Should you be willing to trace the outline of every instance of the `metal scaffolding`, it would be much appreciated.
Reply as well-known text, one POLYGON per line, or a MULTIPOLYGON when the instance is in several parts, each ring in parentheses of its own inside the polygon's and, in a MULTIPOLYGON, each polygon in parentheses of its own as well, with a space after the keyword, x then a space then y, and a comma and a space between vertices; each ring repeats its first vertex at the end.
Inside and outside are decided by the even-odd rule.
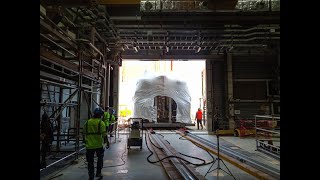
MULTIPOLYGON (((98 106, 103 107, 108 106, 111 98, 109 90, 112 86, 112 79, 110 79, 110 67, 118 65, 112 60, 110 60, 110 50, 106 41, 109 38, 100 34, 96 29, 94 24, 83 24, 83 20, 89 17, 92 23, 96 17, 91 8, 68 8, 64 9, 65 14, 61 16, 60 9, 53 6, 40 5, 40 119, 45 112, 49 116, 52 127, 54 139, 50 146, 50 149, 46 158, 46 168, 40 166, 40 173, 48 173, 49 169, 57 164, 73 160, 78 158, 84 148, 82 132, 82 126, 87 119, 91 117, 91 113, 94 108, 98 106), (80 22, 76 19, 82 19, 80 22)), ((112 28, 108 23, 104 26, 108 28, 112 28)), ((40 140, 40 145, 45 142, 40 140)), ((96 8, 96 13, 100 13, 96 8)), ((115 36, 113 31, 111 36, 115 36)))

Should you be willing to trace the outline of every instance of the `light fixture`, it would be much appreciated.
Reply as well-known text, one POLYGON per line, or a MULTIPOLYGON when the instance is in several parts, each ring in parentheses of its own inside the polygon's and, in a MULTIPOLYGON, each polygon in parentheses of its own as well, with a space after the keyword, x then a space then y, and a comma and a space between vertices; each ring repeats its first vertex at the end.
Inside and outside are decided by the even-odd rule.
POLYGON ((137 47, 134 46, 133 48, 136 53, 138 52, 138 51, 137 47))
POLYGON ((166 47, 166 53, 170 52, 169 51, 169 47, 167 45, 166 47))
POLYGON ((196 53, 199 53, 201 49, 201 45, 200 47, 199 45, 196 51, 196 53))

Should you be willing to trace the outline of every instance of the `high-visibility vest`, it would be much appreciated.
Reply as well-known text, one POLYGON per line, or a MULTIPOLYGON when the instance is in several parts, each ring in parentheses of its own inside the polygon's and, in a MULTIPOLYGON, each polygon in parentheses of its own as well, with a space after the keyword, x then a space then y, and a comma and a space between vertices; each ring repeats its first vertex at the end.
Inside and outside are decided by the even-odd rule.
POLYGON ((111 119, 110 122, 113 123, 116 121, 115 118, 115 116, 113 115, 111 115, 111 119))
POLYGON ((103 147, 103 142, 104 144, 103 138, 105 137, 106 133, 106 127, 103 121, 99 118, 91 118, 85 122, 84 126, 85 144, 87 149, 95 149, 103 147))
POLYGON ((107 125, 107 128, 110 124, 110 113, 108 112, 104 112, 104 118, 103 119, 106 127, 107 125))

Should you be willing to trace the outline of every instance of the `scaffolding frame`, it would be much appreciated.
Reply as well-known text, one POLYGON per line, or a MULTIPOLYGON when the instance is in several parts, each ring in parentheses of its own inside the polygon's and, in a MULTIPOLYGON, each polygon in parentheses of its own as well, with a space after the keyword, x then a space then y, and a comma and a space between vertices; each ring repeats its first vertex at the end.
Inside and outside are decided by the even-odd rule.
MULTIPOLYGON (((108 59, 110 50, 105 37, 98 32, 92 23, 90 30, 83 30, 84 28, 76 28, 73 33, 66 28, 73 25, 63 20, 64 27, 52 19, 52 14, 41 11, 40 7, 40 118, 42 113, 47 112, 55 127, 54 140, 52 151, 60 158, 48 164, 46 169, 59 163, 66 159, 77 159, 84 148, 81 124, 82 121, 92 117, 92 109, 97 106, 104 108, 109 105, 110 99, 110 89, 111 87, 110 70, 111 65, 118 65, 112 61, 108 59), (63 116, 70 118, 68 126, 67 133, 61 132, 62 120, 63 116), (68 150, 62 146, 67 146, 70 142, 74 142, 68 150), (85 102, 89 112, 83 112, 82 108, 85 108, 85 102), (90 31, 89 37, 84 33, 90 31)), ((84 18, 91 10, 88 8, 83 8, 77 14, 80 18, 84 18)), ((69 12, 75 10, 70 7, 69 12)), ((80 27, 81 24, 73 23, 80 27)), ((95 16, 89 16, 94 20, 95 16)), ((44 170, 45 169, 40 169, 40 173, 44 170)))

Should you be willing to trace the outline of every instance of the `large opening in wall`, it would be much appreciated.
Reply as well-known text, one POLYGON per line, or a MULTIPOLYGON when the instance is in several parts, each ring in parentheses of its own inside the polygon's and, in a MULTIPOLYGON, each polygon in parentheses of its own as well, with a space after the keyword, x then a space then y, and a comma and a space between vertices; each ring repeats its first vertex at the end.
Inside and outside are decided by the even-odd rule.
MULTIPOLYGON (((152 61, 130 60, 123 59, 122 65, 119 70, 119 124, 124 123, 131 117, 138 117, 143 116, 143 118, 159 123, 165 123, 184 122, 195 123, 195 116, 198 108, 205 109, 206 95, 205 89, 206 85, 205 60, 182 60, 152 61)), ((205 113, 203 113, 205 119, 205 113)))

